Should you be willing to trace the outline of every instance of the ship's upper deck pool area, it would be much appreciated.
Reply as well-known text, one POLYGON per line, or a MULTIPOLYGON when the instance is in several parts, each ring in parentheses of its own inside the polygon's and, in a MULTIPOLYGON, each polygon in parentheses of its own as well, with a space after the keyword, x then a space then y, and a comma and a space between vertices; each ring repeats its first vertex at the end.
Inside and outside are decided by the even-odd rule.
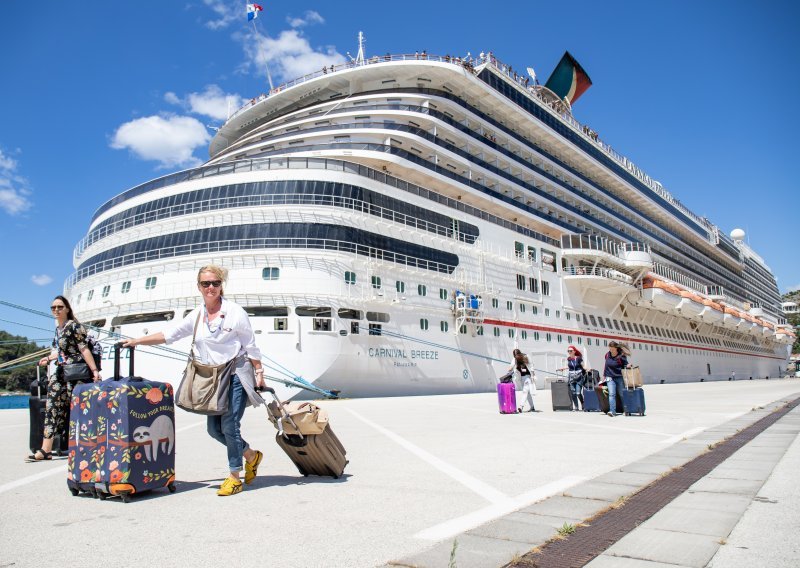
MULTIPOLYGON (((176 413, 176 456, 177 492, 155 491, 124 504, 117 498, 101 501, 87 496, 73 497, 66 487, 66 459, 27 464, 28 410, 0 411, 0 494, 5 510, 0 526, 4 538, 0 553, 1 566, 58 566, 92 563, 102 565, 220 566, 221 562, 246 566, 319 567, 371 567, 415 557, 457 540, 468 549, 471 537, 463 533, 569 491, 612 471, 642 485, 659 477, 658 473, 619 473, 628 464, 657 455, 679 456, 703 452, 735 424, 753 421, 778 401, 800 397, 800 379, 782 379, 646 385, 647 415, 610 418, 598 413, 552 412, 550 390, 536 392, 537 413, 499 415, 495 393, 320 401, 329 412, 332 427, 347 449, 349 462, 341 479, 302 477, 275 443, 275 431, 262 408, 248 408, 241 427, 249 445, 266 453, 257 478, 242 494, 222 500, 214 493, 227 472, 224 448, 205 434, 205 418, 180 411, 176 413)), ((555 511, 549 514, 569 518, 575 512, 555 511)))

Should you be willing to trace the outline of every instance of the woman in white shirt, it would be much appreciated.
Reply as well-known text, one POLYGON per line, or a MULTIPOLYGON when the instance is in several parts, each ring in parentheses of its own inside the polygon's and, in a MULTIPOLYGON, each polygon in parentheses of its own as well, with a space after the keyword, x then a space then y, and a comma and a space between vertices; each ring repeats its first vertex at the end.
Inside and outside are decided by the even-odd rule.
POLYGON ((219 416, 208 416, 207 429, 211 436, 227 447, 230 474, 222 484, 217 494, 221 496, 233 495, 242 491, 243 485, 240 476, 244 457, 245 483, 249 484, 255 479, 258 467, 263 458, 262 452, 251 449, 241 435, 240 429, 243 412, 248 405, 257 406, 264 402, 255 389, 264 385, 261 357, 248 316, 243 308, 224 298, 223 284, 227 279, 227 269, 209 264, 198 271, 197 286, 203 298, 203 304, 193 310, 181 321, 176 323, 165 331, 125 341, 123 346, 170 344, 182 338, 192 336, 199 317, 195 339, 195 357, 199 362, 209 365, 219 365, 236 358, 236 366, 229 390, 229 408, 226 414, 219 416))

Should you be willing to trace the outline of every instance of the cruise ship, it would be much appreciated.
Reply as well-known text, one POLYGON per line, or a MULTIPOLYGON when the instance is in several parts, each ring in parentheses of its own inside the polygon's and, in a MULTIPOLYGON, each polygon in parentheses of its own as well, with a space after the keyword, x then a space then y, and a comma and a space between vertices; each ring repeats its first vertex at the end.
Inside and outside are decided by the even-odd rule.
MULTIPOLYGON (((492 391, 517 347, 530 356, 539 388, 557 376, 570 343, 580 348, 591 367, 601 368, 609 340, 625 343, 648 383, 774 377, 784 374, 795 337, 784 316, 774 275, 737 229, 728 236, 709 220, 693 213, 665 188, 573 117, 569 104, 535 81, 524 79, 490 53, 467 59, 416 53, 357 59, 295 79, 249 101, 217 130, 205 165, 154 179, 116 195, 96 210, 85 237, 74 248, 74 270, 64 287, 80 319, 98 329, 101 337, 136 336, 161 330, 201 302, 195 283, 198 268, 211 262, 230 269, 225 296, 247 309, 272 378, 298 380, 352 397, 492 391)), ((136 374, 176 383, 180 379, 190 341, 185 340, 169 350, 139 348, 136 374)), ((282 397, 311 395, 292 386, 278 385, 282 397)))

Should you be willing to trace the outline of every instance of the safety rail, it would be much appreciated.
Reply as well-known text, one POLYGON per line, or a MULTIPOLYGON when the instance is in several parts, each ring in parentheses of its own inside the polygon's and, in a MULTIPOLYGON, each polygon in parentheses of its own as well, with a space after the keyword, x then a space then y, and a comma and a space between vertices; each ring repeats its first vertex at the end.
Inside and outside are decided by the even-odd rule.
POLYGON ((634 284, 634 279, 628 275, 611 268, 599 266, 590 267, 572 266, 568 266, 561 273, 566 276, 576 276, 599 277, 632 285, 634 284))
POLYGON ((449 274, 455 270, 456 266, 411 256, 347 241, 319 238, 265 237, 267 238, 237 239, 198 243, 167 247, 122 255, 118 257, 102 261, 83 268, 70 275, 65 284, 65 289, 69 289, 82 279, 95 274, 129 265, 190 255, 231 252, 254 249, 291 248, 301 248, 351 253, 401 264, 408 266, 449 274))
POLYGON ((650 245, 646 243, 634 242, 623 243, 612 240, 602 236, 583 234, 576 235, 562 235, 561 240, 561 245, 562 249, 584 250, 590 250, 604 252, 613 256, 622 257, 624 252, 640 252, 651 253, 650 245))

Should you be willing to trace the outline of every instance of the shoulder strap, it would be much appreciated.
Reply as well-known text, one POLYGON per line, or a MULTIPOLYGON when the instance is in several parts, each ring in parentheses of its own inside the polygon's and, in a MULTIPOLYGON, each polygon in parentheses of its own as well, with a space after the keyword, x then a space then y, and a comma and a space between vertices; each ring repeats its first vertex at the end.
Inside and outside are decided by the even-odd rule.
POLYGON ((194 361, 194 349, 196 337, 196 334, 202 314, 202 310, 200 310, 197 317, 193 332, 192 341, 190 349, 190 358, 194 361))

